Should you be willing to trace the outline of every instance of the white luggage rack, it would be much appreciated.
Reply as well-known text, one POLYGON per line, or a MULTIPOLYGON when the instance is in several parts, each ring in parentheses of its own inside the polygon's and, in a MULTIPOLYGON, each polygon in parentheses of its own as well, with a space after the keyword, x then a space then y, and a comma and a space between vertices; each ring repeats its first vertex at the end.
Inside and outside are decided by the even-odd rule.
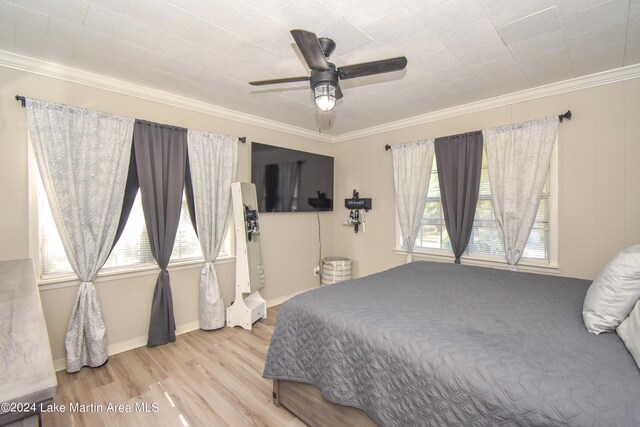
POLYGON ((258 217, 258 209, 255 186, 253 183, 232 183, 232 199, 234 214, 236 245, 236 282, 235 299, 233 303, 227 310, 227 327, 240 326, 245 329, 251 330, 252 324, 261 318, 267 318, 266 303, 258 291, 265 285, 264 268, 262 262, 260 246, 260 231, 258 217))

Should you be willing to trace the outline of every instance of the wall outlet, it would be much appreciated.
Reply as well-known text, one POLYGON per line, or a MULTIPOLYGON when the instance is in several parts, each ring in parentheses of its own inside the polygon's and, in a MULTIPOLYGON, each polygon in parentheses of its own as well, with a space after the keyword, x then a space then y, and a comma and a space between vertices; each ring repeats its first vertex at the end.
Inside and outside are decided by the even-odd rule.
POLYGON ((319 275, 320 273, 320 268, 319 266, 315 266, 313 271, 315 276, 319 275))

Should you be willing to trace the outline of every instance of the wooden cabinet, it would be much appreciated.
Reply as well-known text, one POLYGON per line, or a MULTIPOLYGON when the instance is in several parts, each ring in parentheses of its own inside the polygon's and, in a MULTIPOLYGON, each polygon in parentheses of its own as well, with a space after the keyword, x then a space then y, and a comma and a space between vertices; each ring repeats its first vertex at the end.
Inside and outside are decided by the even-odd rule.
POLYGON ((0 410, 0 426, 33 415, 38 414, 50 404, 56 392, 57 382, 52 360, 51 351, 32 259, 21 259, 20 260, 0 261, 0 379, 0 402, 3 406, 0 410))

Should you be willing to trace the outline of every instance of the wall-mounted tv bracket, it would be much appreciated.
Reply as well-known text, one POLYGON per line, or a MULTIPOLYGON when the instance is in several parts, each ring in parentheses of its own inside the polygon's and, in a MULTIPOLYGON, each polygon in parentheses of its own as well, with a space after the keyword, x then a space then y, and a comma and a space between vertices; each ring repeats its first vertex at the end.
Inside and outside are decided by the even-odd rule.
POLYGON ((363 234, 366 230, 365 223, 366 220, 365 213, 372 209, 372 198, 360 198, 358 193, 354 188, 353 193, 353 197, 349 199, 345 199, 345 207, 350 210, 349 216, 347 220, 344 224, 345 225, 354 227, 354 232, 358 233, 360 225, 362 225, 363 234))
POLYGON ((247 237, 247 239, 250 243, 253 235, 258 235, 259 233, 258 214, 256 210, 250 210, 248 206, 244 204, 245 214, 245 218, 247 237))

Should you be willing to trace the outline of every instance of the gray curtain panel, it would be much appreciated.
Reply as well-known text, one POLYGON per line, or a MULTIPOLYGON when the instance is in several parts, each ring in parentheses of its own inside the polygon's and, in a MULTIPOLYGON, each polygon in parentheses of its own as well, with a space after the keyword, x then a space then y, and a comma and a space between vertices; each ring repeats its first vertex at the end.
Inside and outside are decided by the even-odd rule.
POLYGON ((186 198, 189 216, 196 236, 198 236, 197 224, 197 220, 195 210, 195 203, 194 194, 189 155, 189 150, 187 150, 187 154, 185 176, 185 198, 186 198))
POLYGON ((455 257, 455 263, 460 264, 460 258, 467 246, 471 235, 479 191, 479 186, 481 174, 483 147, 483 136, 481 131, 435 139, 435 152, 442 203, 446 227, 455 257))
POLYGON ((187 153, 187 129, 136 120, 134 130, 134 145, 138 178, 141 193, 144 215, 152 254, 161 269, 157 281, 153 297, 147 346, 152 347, 175 341, 175 323, 169 273, 167 269, 176 236, 181 211, 187 153))
POLYGON ((276 211, 277 201, 278 201, 279 171, 279 164, 269 164, 265 166, 264 182, 265 196, 265 212, 272 212, 276 211))
POLYGON ((278 198, 276 210, 282 212, 290 212, 292 209, 294 200, 294 196, 296 188, 299 184, 300 174, 302 163, 297 161, 292 162, 287 162, 279 165, 278 192, 278 198))

